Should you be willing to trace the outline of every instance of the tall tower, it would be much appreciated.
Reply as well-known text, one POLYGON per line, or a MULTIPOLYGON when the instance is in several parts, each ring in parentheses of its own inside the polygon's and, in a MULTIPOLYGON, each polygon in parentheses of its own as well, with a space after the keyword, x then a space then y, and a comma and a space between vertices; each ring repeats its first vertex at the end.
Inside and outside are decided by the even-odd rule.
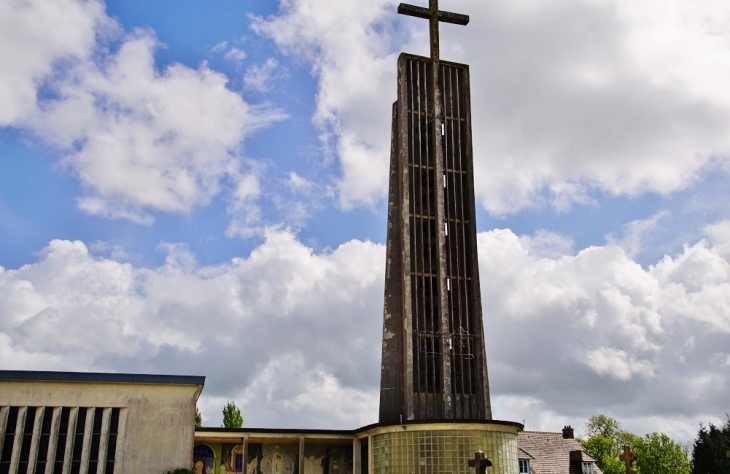
POLYGON ((401 4, 398 13, 430 19, 431 59, 402 53, 398 61, 398 97, 393 107, 392 123, 386 271, 379 422, 394 423, 416 420, 492 420, 482 319, 476 237, 469 71, 468 65, 439 61, 439 22, 467 25, 470 17, 438 10, 438 0, 430 0, 429 9, 401 4))

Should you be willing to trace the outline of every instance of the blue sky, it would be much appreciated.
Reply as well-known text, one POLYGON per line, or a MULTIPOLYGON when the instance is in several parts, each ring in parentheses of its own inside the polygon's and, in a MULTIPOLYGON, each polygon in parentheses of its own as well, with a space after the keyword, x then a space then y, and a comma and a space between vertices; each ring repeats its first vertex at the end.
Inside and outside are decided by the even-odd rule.
MULTIPOLYGON (((237 400, 249 426, 351 427, 376 420, 385 230, 390 105, 395 98, 395 63, 399 52, 427 53, 426 22, 395 15, 396 2, 302 0, 262 1, 159 1, 25 0, 0 3, 0 62, 13 65, 0 74, 0 330, 0 359, 7 368, 199 373, 209 377, 200 408, 215 425, 224 400, 237 400), (44 335, 66 338, 54 346, 44 335)), ((730 8, 708 1, 666 8, 661 1, 546 0, 525 2, 444 0, 442 7, 472 15, 469 27, 443 26, 442 56, 471 66, 480 252, 487 347, 497 417, 527 422, 528 429, 555 430, 598 413, 612 414, 640 433, 661 429, 678 437, 691 437, 697 423, 719 418, 730 377, 730 253, 728 198, 730 142, 730 8)))

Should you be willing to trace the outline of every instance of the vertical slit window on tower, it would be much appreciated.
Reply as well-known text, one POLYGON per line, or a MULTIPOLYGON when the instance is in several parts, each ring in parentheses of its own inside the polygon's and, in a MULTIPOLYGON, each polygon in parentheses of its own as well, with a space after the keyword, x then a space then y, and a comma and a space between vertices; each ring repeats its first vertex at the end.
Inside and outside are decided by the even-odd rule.
POLYGON ((28 407, 26 410, 26 415, 23 430, 22 441, 18 466, 17 474, 26 474, 30 455, 30 451, 33 435, 33 431, 35 420, 35 415, 38 407, 28 407))
POLYGON ((94 409, 93 416, 93 426, 91 436, 92 435, 89 456, 89 464, 88 473, 95 473, 97 469, 99 454, 103 416, 103 408, 98 407, 94 409))
POLYGON ((71 474, 79 474, 80 472, 81 460, 83 448, 84 433, 88 409, 83 407, 78 409, 78 414, 73 444, 73 451, 71 463, 71 474))
POLYGON ((15 438, 16 430, 19 408, 17 407, 10 407, 7 418, 5 436, 2 442, 2 450, 0 453, 0 473, 9 473, 11 459, 15 438))
POLYGON ((53 415, 53 407, 46 407, 44 410, 39 441, 39 445, 36 466, 36 473, 45 473, 46 462, 48 453, 53 415))
POLYGON ((61 411, 61 416, 55 455, 53 474, 62 474, 65 452, 70 414, 70 407, 63 407, 61 411))
POLYGON ((113 408, 112 411, 110 421, 109 435, 107 448, 106 465, 106 474, 114 474, 115 459, 120 413, 120 408, 113 408))

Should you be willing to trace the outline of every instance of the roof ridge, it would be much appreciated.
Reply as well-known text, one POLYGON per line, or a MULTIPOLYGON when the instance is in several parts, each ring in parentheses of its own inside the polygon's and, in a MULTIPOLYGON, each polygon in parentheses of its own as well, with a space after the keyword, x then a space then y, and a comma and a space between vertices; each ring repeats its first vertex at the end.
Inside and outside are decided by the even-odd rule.
POLYGON ((528 430, 524 430, 520 433, 533 433, 552 434, 561 435, 562 438, 562 432, 558 432, 542 431, 528 430))

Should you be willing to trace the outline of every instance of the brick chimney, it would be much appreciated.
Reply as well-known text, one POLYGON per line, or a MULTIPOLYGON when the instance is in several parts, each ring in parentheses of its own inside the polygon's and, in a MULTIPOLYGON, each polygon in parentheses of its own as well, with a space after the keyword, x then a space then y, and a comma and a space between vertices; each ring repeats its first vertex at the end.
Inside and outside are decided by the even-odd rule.
POLYGON ((574 429, 570 426, 565 426, 562 430, 562 435, 563 439, 574 439, 574 429))

